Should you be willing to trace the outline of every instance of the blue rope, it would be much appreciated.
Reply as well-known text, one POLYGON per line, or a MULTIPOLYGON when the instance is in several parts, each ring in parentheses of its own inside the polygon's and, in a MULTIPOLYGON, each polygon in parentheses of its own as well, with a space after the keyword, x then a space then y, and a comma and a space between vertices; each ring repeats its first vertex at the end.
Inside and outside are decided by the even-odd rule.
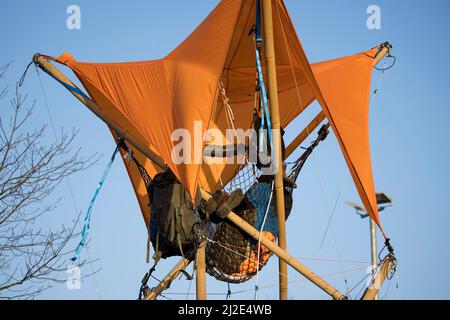
POLYGON ((259 46, 262 42, 261 23, 261 18, 260 11, 261 13, 260 6, 260 0, 256 0, 256 39, 258 45, 259 43, 259 46))
POLYGON ((82 96, 86 99, 90 101, 92 101, 91 98, 82 91, 79 89, 64 82, 58 79, 53 75, 46 71, 45 69, 41 68, 41 69, 57 81, 70 91, 82 96))
POLYGON ((261 92, 261 98, 260 102, 261 106, 261 113, 260 140, 260 147, 262 144, 263 134, 265 127, 265 122, 267 122, 267 129, 272 153, 274 149, 273 144, 271 122, 266 89, 264 79, 262 68, 261 61, 260 49, 262 41, 261 29, 260 8, 260 4, 259 0, 257 0, 256 3, 256 40, 256 61, 258 77, 258 80, 261 92))
POLYGON ((84 222, 81 234, 81 239, 75 251, 75 256, 71 259, 74 263, 79 257, 80 253, 86 242, 86 241, 90 227, 90 223, 92 212, 93 206, 98 195, 104 183, 113 163, 115 158, 121 147, 121 143, 119 143, 116 148, 98 184, 90 203, 84 219, 84 222))

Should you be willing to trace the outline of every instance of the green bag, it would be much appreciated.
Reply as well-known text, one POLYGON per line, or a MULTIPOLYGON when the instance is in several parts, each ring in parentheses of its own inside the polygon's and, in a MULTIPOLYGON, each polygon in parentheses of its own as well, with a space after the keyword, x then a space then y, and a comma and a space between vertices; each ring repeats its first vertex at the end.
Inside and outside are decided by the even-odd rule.
POLYGON ((202 228, 202 224, 199 215, 195 209, 191 198, 180 182, 170 170, 155 176, 148 186, 148 190, 153 228, 150 229, 152 233, 151 237, 156 256, 164 258, 172 256, 183 256, 194 248, 199 238, 199 234, 202 228))

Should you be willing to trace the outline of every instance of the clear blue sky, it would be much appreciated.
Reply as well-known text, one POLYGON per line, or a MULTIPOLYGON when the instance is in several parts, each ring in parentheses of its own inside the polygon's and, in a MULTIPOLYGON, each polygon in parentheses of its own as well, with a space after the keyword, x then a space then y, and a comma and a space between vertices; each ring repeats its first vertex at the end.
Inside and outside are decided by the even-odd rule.
MULTIPOLYGON (((394 244, 399 262, 397 276, 383 290, 382 296, 391 299, 450 298, 450 279, 448 273, 450 258, 449 242, 450 208, 449 140, 450 100, 449 60, 450 0, 420 1, 351 1, 285 0, 310 62, 317 62, 362 51, 387 40, 393 44, 397 63, 394 68, 385 74, 379 94, 371 111, 371 137, 374 174, 377 190, 386 192, 394 198, 395 206, 382 214, 382 221, 394 244), (370 31, 366 27, 366 8, 371 4, 380 5, 382 14, 382 29, 370 31)), ((165 55, 187 36, 215 6, 218 1, 78 1, 82 14, 81 30, 68 30, 65 25, 67 8, 73 1, 18 1, 2 2, 0 13, 0 65, 14 59, 8 80, 16 81, 35 52, 57 55, 67 50, 80 61, 112 62, 154 59, 165 55)), ((331 136, 317 151, 302 173, 292 215, 288 222, 288 247, 292 256, 306 258, 301 260, 344 292, 346 288, 343 275, 331 275, 349 269, 345 277, 350 288, 363 278, 370 258, 368 221, 360 219, 344 204, 345 200, 359 201, 335 138, 331 136), (332 222, 333 232, 329 232, 321 249, 320 245, 328 220, 327 207, 331 209, 341 193, 332 222), (311 259, 338 259, 360 261, 366 264, 319 262, 311 259)), ((100 260, 95 265, 103 269, 95 276, 83 282, 82 289, 70 291, 62 284, 44 293, 41 298, 56 299, 98 299, 97 287, 103 299, 135 299, 141 279, 148 267, 145 263, 146 230, 122 162, 116 161, 94 208, 89 255, 100 260)), ((56 82, 42 75, 52 114, 57 127, 81 129, 75 144, 87 155, 97 152, 103 155, 96 166, 71 178, 78 207, 85 210, 115 144, 106 127, 56 82)), ((35 72, 29 72, 23 91, 37 100, 36 110, 29 127, 49 122, 35 72)), ((67 190, 63 185, 56 193, 64 199, 45 224, 54 227, 68 222, 76 216, 67 190)), ((320 291, 304 281, 290 284, 289 295, 291 299, 328 298, 320 291)), ((273 257, 270 263, 261 273, 261 287, 277 283, 277 262, 273 257)), ((317 105, 287 129, 287 141, 291 139, 317 109, 317 105)), ((225 298, 226 285, 208 277, 208 292, 224 294, 210 298, 225 298)), ((168 293, 186 293, 190 283, 184 279, 174 282, 168 293)), ((260 298, 277 299, 277 288, 260 290, 260 298)), ((158 265, 157 276, 162 276, 176 261, 170 260, 158 265)), ((232 285, 232 291, 253 289, 254 280, 240 286, 232 285)), ((253 292, 232 295, 233 299, 253 299, 253 292)), ((291 269, 289 281, 301 281, 302 277, 291 269)), ((2 104, 0 116, 7 114, 2 104)), ((186 295, 167 297, 184 299, 186 295)))

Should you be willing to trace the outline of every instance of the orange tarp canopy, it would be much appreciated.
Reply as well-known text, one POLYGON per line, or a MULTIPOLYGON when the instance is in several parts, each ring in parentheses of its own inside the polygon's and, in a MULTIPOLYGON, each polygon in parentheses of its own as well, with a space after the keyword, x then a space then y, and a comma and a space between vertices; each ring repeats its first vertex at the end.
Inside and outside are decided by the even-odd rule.
MULTIPOLYGON (((196 146, 194 136, 203 137, 207 129, 214 128, 224 133, 229 128, 226 111, 218 90, 219 83, 222 82, 234 114, 234 127, 246 130, 250 128, 254 109, 256 64, 254 39, 249 33, 256 20, 256 0, 223 0, 195 30, 191 35, 166 57, 159 60, 124 63, 86 63, 77 61, 67 53, 56 59, 73 70, 95 103, 99 106, 102 117, 114 123, 117 127, 163 159, 193 197, 199 186, 211 192, 220 188, 220 179, 224 184, 231 180, 236 173, 239 165, 200 163, 205 143, 196 146), (178 164, 173 161, 172 152, 178 141, 172 141, 172 133, 178 129, 184 129, 191 133, 191 162, 178 164)), ((368 121, 368 110, 374 49, 361 54, 321 63, 310 65, 282 0, 273 0, 273 8, 281 124, 284 128, 316 99, 322 107, 336 135, 360 196, 369 214, 380 226, 375 197, 370 156, 368 121)), ((146 188, 137 169, 126 164, 145 219, 148 224, 146 188)), ((152 176, 159 170, 138 151, 131 148, 152 176)), ((265 72, 265 61, 261 61, 265 72)))

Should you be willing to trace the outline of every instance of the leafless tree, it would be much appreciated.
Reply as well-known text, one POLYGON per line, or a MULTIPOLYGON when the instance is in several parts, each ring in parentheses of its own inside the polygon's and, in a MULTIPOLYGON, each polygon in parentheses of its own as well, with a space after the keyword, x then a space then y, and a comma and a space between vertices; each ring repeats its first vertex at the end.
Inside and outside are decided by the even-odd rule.
POLYGON ((53 211, 60 199, 55 199, 54 191, 67 177, 92 165, 97 160, 92 157, 84 158, 80 156, 79 150, 72 150, 72 144, 78 132, 73 131, 69 134, 62 131, 57 141, 50 142, 46 134, 47 126, 45 125, 30 130, 35 102, 28 102, 27 97, 21 95, 18 84, 11 95, 5 82, 5 75, 10 64, 0 68, 0 299, 29 299, 35 297, 56 283, 65 281, 67 267, 71 252, 66 246, 75 235, 73 230, 78 230, 79 212, 69 227, 62 225, 55 230, 50 227, 42 227, 43 216, 53 211))

